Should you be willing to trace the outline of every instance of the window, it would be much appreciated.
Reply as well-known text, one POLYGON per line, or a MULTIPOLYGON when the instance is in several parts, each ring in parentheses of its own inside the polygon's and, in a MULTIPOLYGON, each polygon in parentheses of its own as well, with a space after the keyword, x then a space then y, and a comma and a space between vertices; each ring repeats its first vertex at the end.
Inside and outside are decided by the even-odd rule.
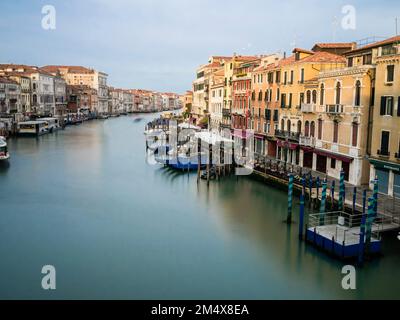
POLYGON ((286 94, 282 94, 281 97, 281 108, 285 108, 286 104, 286 94))
POLYGON ((294 73, 293 69, 290 73, 290 84, 293 84, 294 82, 294 73))
POLYGON ((389 142, 390 132, 388 131, 382 131, 381 136, 381 145, 380 154, 383 155, 389 155, 389 142))
POLYGON ((304 104, 304 93, 300 93, 299 99, 300 103, 300 106, 303 102, 304 104))
POLYGON ((260 89, 258 96, 258 101, 262 101, 262 92, 260 89))
POLYGON ((269 109, 265 109, 265 117, 267 121, 270 121, 271 119, 271 110, 269 109))
POLYGON ((323 122, 322 118, 321 120, 320 118, 318 121, 318 139, 321 140, 322 138, 323 122))
POLYGON ((280 89, 278 88, 277 87, 276 101, 279 101, 280 93, 280 89))
POLYGON ((400 117, 400 96, 398 97, 397 112, 397 116, 400 117))
POLYGON ((302 68, 300 74, 300 83, 303 83, 304 81, 304 68, 302 68))
POLYGON ((291 121, 289 120, 287 120, 287 131, 290 132, 291 132, 291 121))
POLYGON ((285 72, 284 75, 284 85, 288 84, 287 83, 287 72, 285 72))
POLYGON ((307 136, 309 136, 309 129, 310 131, 309 125, 309 121, 306 121, 305 124, 305 136, 309 137, 307 136))
POLYGON ((276 73, 276 83, 278 83, 279 85, 280 81, 280 77, 281 73, 282 72, 278 71, 276 73))
POLYGON ((332 169, 336 169, 336 159, 332 158, 331 159, 331 167, 332 169))
POLYGON ((351 58, 348 58, 347 62, 347 66, 349 67, 353 67, 353 57, 349 57, 351 58))
POLYGON ((388 115, 393 116, 393 104, 394 98, 391 96, 382 96, 381 98, 381 102, 380 115, 388 115))
POLYGON ((394 65, 388 65, 387 68, 387 82, 389 83, 394 81, 394 65))
POLYGON ((278 121, 279 115, 279 111, 278 110, 274 110, 273 121, 276 122, 278 121))
POLYGON ((301 133, 302 127, 302 122, 299 120, 297 124, 297 132, 300 133, 301 133))
POLYGON ((318 91, 314 90, 312 92, 312 103, 315 104, 316 104, 317 100, 317 92, 318 91))
POLYGON ((355 106, 360 106, 361 100, 361 83, 359 80, 356 82, 355 89, 355 106))
POLYGON ((311 137, 315 137, 315 123, 313 120, 310 125, 310 135, 311 137))
POLYGON ((358 123, 352 123, 352 145, 353 147, 357 147, 358 139, 358 123))
POLYGON ((338 143, 338 137, 339 125, 338 121, 334 121, 333 124, 333 141, 334 143, 338 143))
POLYGON ((273 74, 274 73, 270 72, 268 74, 268 83, 271 84, 273 83, 273 74))
POLYGON ((284 128, 284 121, 282 118, 281 123, 281 129, 283 132, 284 128))
POLYGON ((363 56, 363 65, 368 65, 372 64, 372 54, 367 54, 363 56))
POLYGON ((324 89, 324 84, 321 84, 320 91, 320 105, 323 105, 324 103, 324 92, 325 94, 324 89))
POLYGON ((292 93, 289 93, 289 94, 288 108, 291 108, 292 106, 292 93))
POLYGON ((336 87, 336 99, 335 103, 338 104, 340 104, 341 100, 341 86, 340 82, 337 82, 336 87))
POLYGON ((307 104, 310 104, 311 102, 311 92, 309 89, 306 93, 306 100, 307 104))

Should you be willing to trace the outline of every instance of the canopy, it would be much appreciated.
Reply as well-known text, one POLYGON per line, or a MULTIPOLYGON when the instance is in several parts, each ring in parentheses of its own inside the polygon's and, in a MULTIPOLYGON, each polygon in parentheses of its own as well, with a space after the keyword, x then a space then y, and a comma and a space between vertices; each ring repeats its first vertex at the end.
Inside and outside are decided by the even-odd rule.
POLYGON ((230 139, 225 138, 216 133, 207 131, 202 131, 204 132, 199 132, 195 133, 195 137, 209 144, 214 145, 218 143, 224 142, 225 143, 233 143, 234 141, 230 139))

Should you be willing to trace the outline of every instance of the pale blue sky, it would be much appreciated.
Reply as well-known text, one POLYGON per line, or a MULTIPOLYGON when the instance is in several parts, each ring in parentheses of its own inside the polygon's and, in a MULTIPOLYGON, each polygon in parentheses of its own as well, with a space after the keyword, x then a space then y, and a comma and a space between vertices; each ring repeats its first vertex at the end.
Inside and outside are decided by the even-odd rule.
POLYGON ((110 85, 128 88, 144 88, 165 91, 183 92, 190 88, 197 66, 206 62, 210 55, 230 55, 234 52, 245 55, 290 51, 295 43, 297 47, 310 48, 315 42, 352 41, 371 36, 391 36, 395 34, 395 16, 400 17, 400 0, 376 1, 363 0, 351 1, 283 0, 278 1, 266 0, 242 1, 234 0, 138 0, 34 0, 30 1, 16 0, 0 0, 0 63, 10 62, 36 65, 55 64, 69 64, 90 66, 108 73, 110 85), (56 30, 46 31, 41 28, 42 5, 54 5, 57 11, 56 30), (342 7, 349 4, 355 6, 357 22, 355 31, 341 29, 342 7), (333 22, 336 16, 339 23, 335 29, 333 22))

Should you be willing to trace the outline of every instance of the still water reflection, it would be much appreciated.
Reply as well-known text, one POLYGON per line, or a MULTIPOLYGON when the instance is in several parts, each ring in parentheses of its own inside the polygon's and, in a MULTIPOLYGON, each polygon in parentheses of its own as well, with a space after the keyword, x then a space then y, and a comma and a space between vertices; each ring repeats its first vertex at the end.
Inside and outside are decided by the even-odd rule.
POLYGON ((213 182, 208 189, 205 183, 196 184, 196 176, 146 164, 143 133, 144 122, 134 122, 132 116, 102 121, 95 121, 36 139, 15 139, 8 142, 11 155, 10 165, 0 165, 0 298, 62 298, 195 299, 214 299, 345 298, 400 298, 400 281, 397 273, 400 260, 400 243, 393 234, 386 237, 384 243, 385 257, 368 264, 364 269, 357 271, 357 291, 344 291, 341 286, 343 264, 298 241, 296 224, 289 227, 282 222, 286 214, 286 193, 245 177, 226 179, 220 182, 213 182), (57 290, 50 292, 41 290, 41 267, 47 264, 55 265, 57 272, 57 290))

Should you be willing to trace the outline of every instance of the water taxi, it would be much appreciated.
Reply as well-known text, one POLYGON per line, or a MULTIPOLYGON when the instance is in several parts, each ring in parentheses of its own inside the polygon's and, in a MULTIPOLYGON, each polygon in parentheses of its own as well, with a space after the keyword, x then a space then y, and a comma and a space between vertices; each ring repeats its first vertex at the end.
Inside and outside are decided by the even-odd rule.
POLYGON ((40 136, 45 134, 49 132, 48 131, 46 127, 48 125, 46 121, 38 120, 36 121, 30 121, 22 122, 18 123, 18 135, 23 136, 40 136))
POLYGON ((44 121, 46 123, 45 127, 48 132, 51 133, 60 129, 59 120, 56 118, 40 118, 40 121, 44 121))
POLYGON ((0 136, 0 161, 5 161, 9 159, 9 153, 7 147, 6 139, 4 137, 0 136))

